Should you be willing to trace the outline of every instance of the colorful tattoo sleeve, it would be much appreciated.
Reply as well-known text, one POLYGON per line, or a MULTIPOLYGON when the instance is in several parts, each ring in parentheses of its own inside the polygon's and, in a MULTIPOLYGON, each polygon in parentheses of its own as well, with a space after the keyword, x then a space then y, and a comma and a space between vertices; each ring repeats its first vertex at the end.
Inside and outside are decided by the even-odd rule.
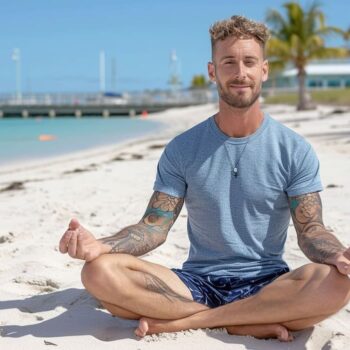
POLYGON ((164 242, 168 232, 176 220, 180 212, 183 205, 183 198, 174 197, 161 192, 154 192, 151 198, 145 213, 143 217, 139 223, 125 228, 116 234, 112 236, 100 239, 100 241, 112 247, 111 248, 110 253, 126 253, 138 256, 142 255, 154 249, 164 242))

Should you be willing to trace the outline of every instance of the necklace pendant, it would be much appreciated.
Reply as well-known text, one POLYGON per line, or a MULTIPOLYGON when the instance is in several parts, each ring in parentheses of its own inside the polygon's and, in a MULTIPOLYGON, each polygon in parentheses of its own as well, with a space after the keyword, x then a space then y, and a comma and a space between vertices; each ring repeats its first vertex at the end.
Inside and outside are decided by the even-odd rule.
POLYGON ((238 175, 238 170, 236 166, 233 170, 233 174, 236 178, 238 175))

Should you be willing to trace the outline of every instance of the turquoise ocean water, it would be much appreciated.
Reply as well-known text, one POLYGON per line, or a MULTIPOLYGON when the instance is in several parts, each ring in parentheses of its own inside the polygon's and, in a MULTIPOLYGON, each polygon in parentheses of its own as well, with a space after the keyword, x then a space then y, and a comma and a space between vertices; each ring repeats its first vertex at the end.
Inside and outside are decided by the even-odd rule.
POLYGON ((156 122, 135 118, 122 117, 112 118, 91 117, 78 119, 74 118, 40 119, 0 119, 0 166, 16 163, 23 161, 34 160, 56 156, 96 147, 119 143, 134 138, 159 133, 163 125, 156 122), (39 140, 39 135, 55 135, 55 140, 43 142, 39 140))

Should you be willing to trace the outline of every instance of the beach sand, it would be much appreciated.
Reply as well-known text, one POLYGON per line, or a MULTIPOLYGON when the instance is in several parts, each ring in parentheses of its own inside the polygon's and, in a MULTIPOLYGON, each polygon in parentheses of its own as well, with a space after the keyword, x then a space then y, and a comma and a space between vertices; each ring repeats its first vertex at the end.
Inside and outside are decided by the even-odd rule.
MULTIPOLYGON (((170 110, 149 117, 166 123, 167 127, 161 134, 125 144, 63 157, 34 164, 9 168, 0 168, 0 208, 1 216, 0 239, 0 350, 36 349, 35 350, 52 348, 63 349, 192 349, 236 349, 277 350, 281 349, 344 350, 350 348, 350 305, 346 306, 337 314, 311 329, 295 333, 295 340, 291 343, 281 343, 276 340, 258 340, 250 337, 230 336, 223 330, 200 330, 158 335, 137 339, 133 333, 137 322, 124 320, 114 317, 99 307, 98 303, 85 291, 80 281, 80 272, 83 262, 58 253, 58 243, 71 217, 76 217, 98 237, 111 235, 126 226, 138 222, 142 216, 152 193, 157 163, 165 144, 175 135, 214 114, 218 108, 215 104, 170 110)), ((334 231, 345 245, 350 246, 350 205, 350 111, 332 107, 321 107, 314 111, 296 112, 293 107, 283 106, 263 107, 276 119, 307 137, 314 147, 321 161, 321 175, 325 189, 322 194, 325 224, 334 231)), ((170 267, 180 267, 187 256, 189 242, 186 233, 186 211, 184 207, 165 244, 143 258, 170 267)), ((284 257, 293 269, 308 262, 298 247, 295 231, 291 223, 284 257)))

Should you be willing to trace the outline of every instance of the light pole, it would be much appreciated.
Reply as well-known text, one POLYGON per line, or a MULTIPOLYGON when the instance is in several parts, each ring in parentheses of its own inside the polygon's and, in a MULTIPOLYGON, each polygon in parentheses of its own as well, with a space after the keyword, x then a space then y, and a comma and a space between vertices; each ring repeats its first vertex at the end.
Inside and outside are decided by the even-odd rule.
POLYGON ((12 59, 16 64, 16 102, 19 103, 20 103, 22 98, 21 89, 21 60, 20 49, 18 48, 14 48, 12 54, 12 59))
POLYGON ((101 95, 103 95, 105 91, 106 87, 105 78, 105 53, 102 49, 100 52, 100 91, 101 95))
POLYGON ((116 92, 116 61, 114 57, 113 56, 111 63, 111 92, 116 92))

